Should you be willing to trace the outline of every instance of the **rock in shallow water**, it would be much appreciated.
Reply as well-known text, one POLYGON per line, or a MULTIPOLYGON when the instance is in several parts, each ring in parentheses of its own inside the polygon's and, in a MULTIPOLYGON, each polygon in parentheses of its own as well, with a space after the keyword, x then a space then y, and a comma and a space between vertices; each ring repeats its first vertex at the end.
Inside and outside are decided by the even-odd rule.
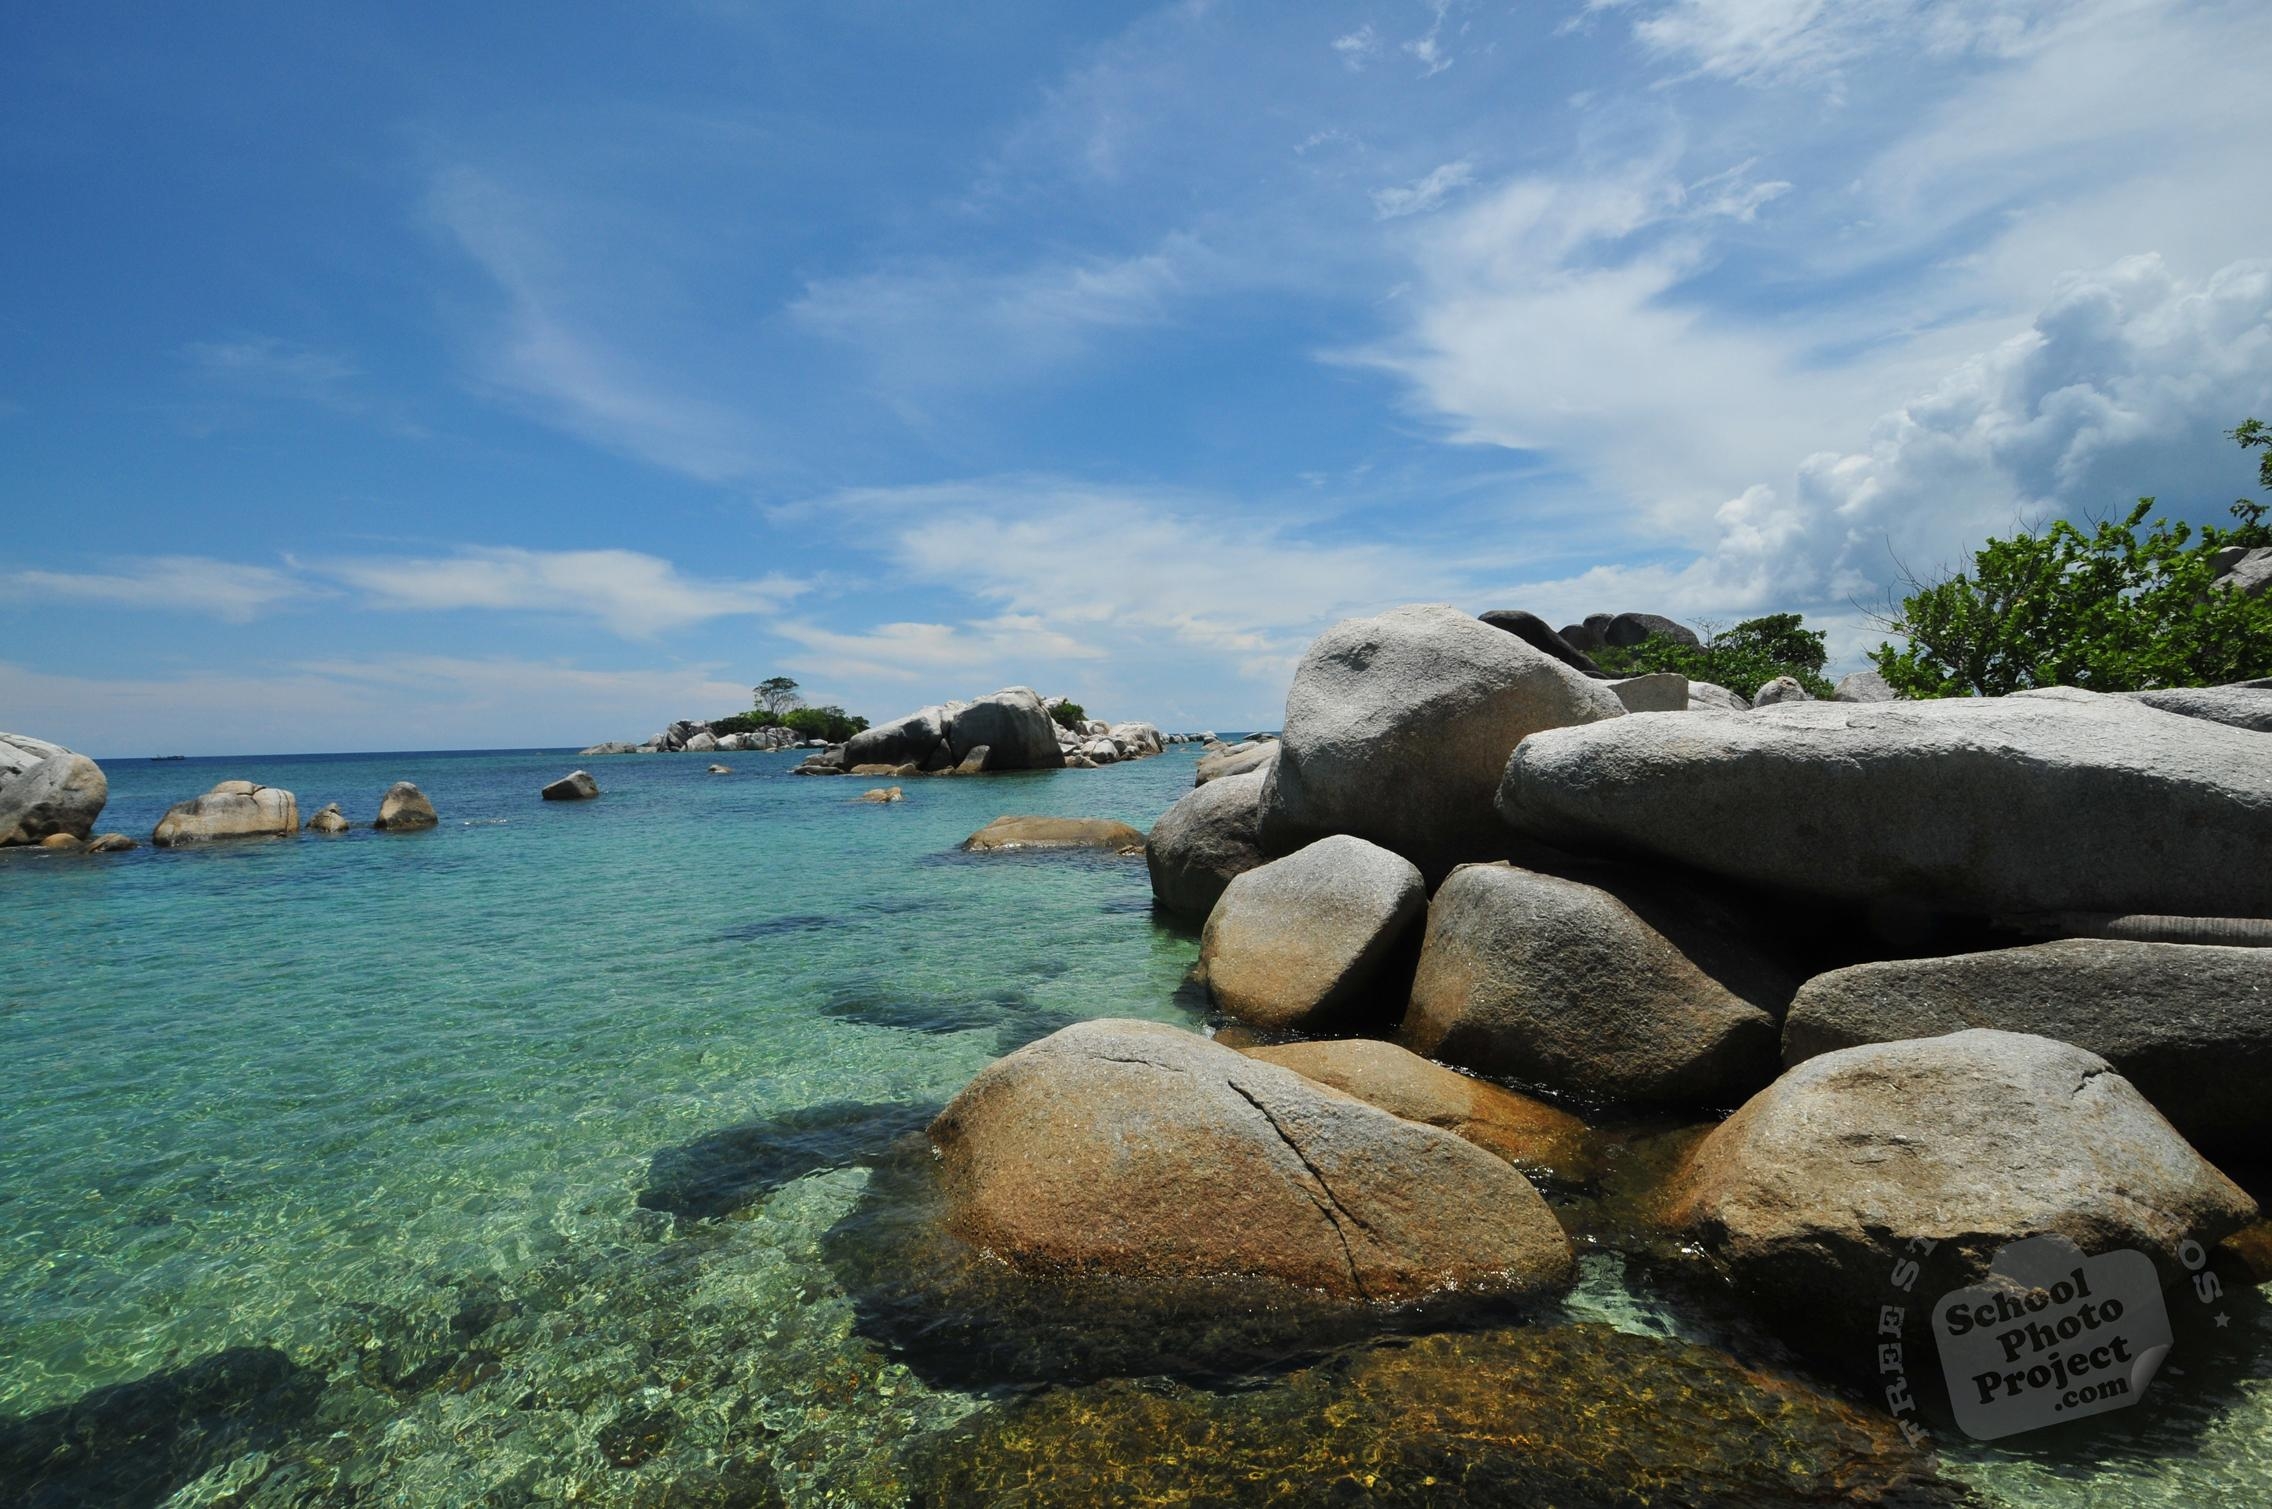
POLYGON ((394 784, 383 797, 373 827, 380 830, 409 830, 437 826, 438 817, 431 802, 414 783, 401 781, 394 784))
POLYGON ((1635 716, 1589 727, 1552 729, 1528 737, 1507 764, 1498 807, 1519 832, 1576 850, 1608 848, 1654 856, 1733 878, 1845 902, 1909 901, 1952 912, 2136 911, 2211 916, 2272 916, 2272 765, 2259 734, 2071 689, 2012 697, 1862 704, 1805 701, 1739 715, 1635 716))
POLYGON ((1151 1382, 1110 1382, 992 1407, 918 1445, 910 1463, 910 1503, 930 1509, 969 1505, 1121 1506, 1138 1504, 1261 1505, 1557 1506, 1561 1509, 1772 1509, 1823 1504, 1928 1506, 1968 1501, 1892 1423, 1708 1348, 1586 1324, 1440 1335, 1386 1344, 1225 1394, 1151 1382))
POLYGON ((2272 1081, 2272 949, 2079 939, 1949 957, 1886 961, 1835 970, 1808 981, 1794 997, 1783 1032, 1784 1059, 1793 1064, 1859 1044, 1930 1037, 1977 1027, 2031 1033, 2076 1045, 2104 1057, 2186 1136, 2197 1143, 2260 1149, 2272 1124, 2265 1086, 2272 1081))
POLYGON ((589 800, 601 794, 596 782, 586 771, 577 770, 542 788, 540 795, 544 800, 557 801, 589 800))
POLYGON ((248 781, 222 781, 204 795, 169 808, 157 825, 151 840, 159 847, 224 838, 295 834, 299 827, 295 794, 280 788, 264 787, 248 781))
POLYGON ((108 799, 107 779, 95 762, 85 756, 42 742, 9 735, 8 762, 0 767, 0 844, 35 844, 58 834, 86 840, 108 799), (50 748, 56 751, 35 760, 30 757, 50 748))
POLYGON ((1288 697, 1281 752, 1266 785, 1261 831, 1264 852, 1282 856, 1331 833, 1353 834, 1399 852, 1435 878, 1461 860, 1507 857, 1509 841, 1493 813, 1493 794, 1517 743, 1543 729, 1622 718, 1626 709, 1611 689, 1518 639, 1447 606, 1423 604, 1337 624, 1313 642, 1296 671, 1288 697))
POLYGON ((306 828, 311 832, 332 835, 348 831, 351 825, 336 802, 327 804, 308 818, 306 828))
POLYGON ((1253 1276, 1352 1300, 1411 1301, 1448 1288, 1502 1297, 1544 1293, 1568 1283, 1573 1268, 1569 1244, 1535 1189, 1506 1162, 1445 1131, 1412 1123, 1191 1034, 1152 1023, 1104 1020, 1072 1026, 989 1066, 932 1123, 954 1233, 1020 1269, 1141 1277, 1253 1276))
POLYGON ((1233 878, 1263 864, 1258 832, 1265 771, 1258 769, 1214 779, 1179 798, 1153 826, 1145 847, 1155 902, 1166 910, 1204 920, 1233 878))
POLYGON ((1221 1009, 1251 1025, 1268 1029, 1312 1031, 1343 1025, 1367 1013, 1386 1021, 1402 998, 1404 981, 1394 967, 1399 947, 1427 909, 1427 894, 1418 867, 1393 852, 1359 838, 1339 834, 1310 844, 1296 853, 1233 877, 1207 917, 1199 961, 1214 1000, 1221 1009))
POLYGON ((1100 849, 1123 853, 1141 852, 1146 835, 1128 825, 1113 820, 1011 815, 997 818, 964 841, 962 848, 976 853, 1022 849, 1071 848, 1100 849))
POLYGON ((1416 1051, 1475 1069, 1597 1100, 1669 1104, 1732 1105, 1776 1077, 1778 1017, 1797 982, 1692 897, 1652 895, 1631 884, 1626 887, 1648 915, 1604 888, 1501 864, 1462 866, 1442 885, 1432 903, 1401 1038, 1416 1051))
MULTIPOLYGON (((2255 1202, 2203 1158, 2106 1061, 2080 1048, 2025 1034, 1973 1029, 1946 1036, 1850 1048, 1806 1060, 1756 1096, 1698 1145, 1666 1193, 1669 1223, 1691 1234, 1741 1295, 1794 1344, 1857 1368, 1865 1362, 1882 1305, 1895 1302, 1892 1275, 1906 1257, 1924 1264, 1914 1292, 1935 1297, 1982 1278, 2005 1243, 2042 1234, 2063 1237, 2090 1255, 2131 1247, 2153 1258, 2165 1284, 2182 1274, 2177 1249, 2189 1239, 2210 1247, 2254 1215, 2255 1202)), ((1909 1340, 1932 1349, 1922 1323, 1909 1340)))

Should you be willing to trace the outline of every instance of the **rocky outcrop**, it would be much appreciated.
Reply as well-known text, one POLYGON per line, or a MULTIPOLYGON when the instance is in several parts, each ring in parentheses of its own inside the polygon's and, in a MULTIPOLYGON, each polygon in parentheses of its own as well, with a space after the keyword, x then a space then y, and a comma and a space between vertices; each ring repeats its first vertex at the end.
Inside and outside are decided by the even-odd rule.
POLYGON ((306 823, 307 831, 323 834, 334 835, 348 831, 352 825, 344 816, 338 803, 334 802, 325 805, 309 817, 306 823))
POLYGON ((2146 912, 2209 916, 2272 916, 2272 767, 2257 733, 2155 711, 2125 699, 2069 690, 2012 697, 1861 704, 1810 702, 1741 714, 1693 713, 1682 719, 1637 717, 1534 734, 1512 756, 1499 797, 1500 810, 1518 831, 1578 851, 1609 849, 1657 857, 1733 878, 1846 902, 1901 900, 1956 913, 2146 912))
POLYGON ((1693 648, 1701 643, 1699 636, 1689 628, 1661 615, 1633 612, 1626 612, 1613 615, 1600 631, 1605 646, 1622 648, 1638 645, 1652 637, 1659 637, 1693 648))
POLYGON ((1868 963, 1820 974, 1797 991, 1783 1029, 1784 1056, 1792 1064, 1852 1046, 1986 1028, 2035 1034, 2073 1044, 2104 1057, 2191 1140, 2200 1145, 2259 1147, 2272 1130, 2272 1107, 2264 1092, 2272 1077, 2272 949, 2079 939, 1965 955, 1868 963))
POLYGON ((2248 547, 2231 546, 2219 551, 2214 561, 2212 589, 2237 592, 2248 597, 2259 597, 2272 589, 2272 547, 2248 547))
POLYGON ((1753 695, 1751 700, 1753 708, 1763 708, 1786 703, 1815 700, 1805 686, 1794 677, 1786 675, 1777 677, 1761 685, 1753 695))
POLYGON ((296 797, 289 791, 240 780, 220 782, 204 795, 170 807, 157 824, 151 839, 156 846, 165 847, 216 839, 296 834, 299 824, 296 797))
POLYGON ((1126 824, 1114 820, 1012 815, 997 818, 965 840, 961 847, 970 852, 990 852, 1023 849, 1078 848, 1107 850, 1122 853, 1142 852, 1146 835, 1126 824))
POLYGON ((1208 916, 1201 940, 1200 965, 1217 1006, 1243 1021, 1268 1029, 1313 1031, 1347 1023, 1369 1006, 1379 1008, 1385 986, 1392 1011, 1403 982, 1387 978, 1399 946, 1427 908, 1426 888, 1417 867, 1393 852, 1353 836, 1335 835, 1232 878, 1208 916))
POLYGON ((1776 1077, 1778 1021, 1796 982, 1700 899, 1625 887, 1667 932, 1619 896, 1590 884, 1502 865, 1467 865, 1454 872, 1433 899, 1401 1040, 1423 1054, 1489 1073, 1601 1100, 1704 1106, 1734 1104, 1776 1077))
POLYGON ((1124 751, 1125 757, 1139 758, 1164 752, 1165 745, 1163 736, 1156 726, 1143 722, 1126 722, 1110 726, 1108 737, 1124 751))
POLYGON ((1250 740, 1235 745, 1217 746, 1202 756, 1195 769, 1194 786, 1203 785, 1222 778, 1265 769, 1274 764, 1278 756, 1279 746, 1277 740, 1250 740))
POLYGON ((1886 702, 1896 700, 1896 694, 1891 686, 1876 669, 1866 669, 1853 672, 1840 679, 1835 686, 1832 699, 1841 702, 1886 702))
POLYGON ((1159 906, 1190 918, 1205 919, 1233 878, 1261 866, 1259 824, 1265 772, 1258 769, 1213 780, 1182 796, 1153 826, 1145 849, 1155 901, 1159 906))
POLYGON ((377 830, 408 830, 432 827, 438 823, 438 816, 431 802, 415 784, 407 781, 396 782, 385 794, 372 825, 377 830))
POLYGON ((896 766, 905 763, 923 764, 944 743, 952 712, 947 705, 933 705, 857 733, 843 745, 843 762, 847 767, 874 764, 896 766))
POLYGON ((108 799, 107 779, 95 761, 57 745, 25 736, 0 734, 0 846, 36 844, 55 834, 83 840, 89 836, 108 799))
POLYGON ((1558 1289, 1573 1275, 1569 1243, 1535 1189, 1507 1162, 1446 1131, 1413 1123, 1186 1032, 1151 1023, 1104 1020, 1071 1026, 992 1064, 959 1093, 931 1126, 956 1235, 1018 1267, 1048 1272, 1143 1277, 1250 1276, 1352 1299, 1403 1302, 1455 1287, 1472 1293, 1519 1295, 1558 1289))
POLYGON ((588 747, 579 752, 581 757, 608 755, 630 754, 640 752, 641 746, 629 742, 619 741, 608 741, 588 747))
POLYGON ((2272 732, 2272 688, 2241 686, 2160 689, 2127 694, 2131 699, 2158 710, 2260 732, 2272 732))
POLYGON ((2189 1239, 2210 1247, 2254 1214, 2255 1202, 2190 1147, 2137 1090, 2094 1053, 2036 1036, 1976 1029, 1946 1036, 1851 1048, 1807 1060, 1760 1093, 1698 1144, 1668 1191, 1667 1214, 1793 1342, 1862 1360, 1898 1264, 1914 1258, 1925 1273, 1910 1292, 1934 1297, 1983 1278, 2005 1243, 2045 1235, 2064 1238, 2089 1255, 2130 1247, 2153 1257, 2165 1283, 2182 1273, 2176 1250, 2189 1239))
POLYGON ((592 775, 582 770, 577 770, 542 788, 540 794, 542 799, 550 801, 575 801, 596 798, 602 793, 592 775))
POLYGON ((1479 615, 1480 621, 1513 634, 1525 642, 1589 677, 1606 679, 1607 674, 1587 655, 1536 615, 1520 610, 1492 610, 1479 615))
POLYGON ((1463 859, 1503 857, 1507 851, 1492 811, 1492 796, 1511 750, 1540 730, 1621 718, 1626 710, 1610 689, 1522 641, 1445 605, 1402 607, 1377 617, 1342 621, 1322 635, 1301 659, 1289 692, 1280 754, 1267 782, 1261 830, 1265 853, 1282 856, 1331 833, 1353 834, 1402 853, 1433 877, 1463 859))
POLYGON ((1442 1128, 1550 1182, 1571 1187, 1590 1183, 1599 1169, 1590 1131, 1579 1118, 1554 1106, 1432 1062, 1394 1044, 1368 1039, 1337 1039, 1245 1048, 1245 1054, 1280 1066, 1405 1119, 1442 1128))
POLYGON ((1035 692, 1025 687, 1011 687, 977 699, 954 713, 946 734, 952 763, 961 761, 973 747, 984 746, 989 750, 987 765, 988 772, 1062 768, 1063 758, 1055 723, 1035 692))

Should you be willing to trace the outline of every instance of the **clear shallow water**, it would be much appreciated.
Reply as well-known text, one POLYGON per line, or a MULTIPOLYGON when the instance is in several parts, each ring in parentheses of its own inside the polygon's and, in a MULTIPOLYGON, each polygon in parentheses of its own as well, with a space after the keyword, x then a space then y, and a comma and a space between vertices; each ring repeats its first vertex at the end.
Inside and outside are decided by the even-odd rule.
MULTIPOLYGON (((114 762, 104 827, 143 838, 166 806, 231 776, 292 788, 304 815, 334 799, 361 825, 394 779, 416 780, 444 819, 434 832, 244 842, 96 858, 15 854, 0 870, 0 1424, 91 1408, 121 1440, 169 1413, 199 1419, 154 1478, 94 1478, 117 1503, 897 1502, 906 1444, 970 1415, 980 1397, 913 1371, 871 1336, 826 1247, 875 1177, 865 1165, 997 1054, 1077 1018, 1117 1014, 1198 1025, 1179 987, 1196 941, 1153 920, 1142 862, 1109 857, 961 856, 959 840, 1005 811, 1115 817, 1146 827, 1190 783, 1191 751, 1105 770, 903 783, 909 799, 886 807, 852 801, 869 781, 788 777, 792 756, 726 755, 734 775, 710 777, 704 756, 593 758, 601 801, 547 805, 536 788, 579 762, 559 752, 114 762)), ((2272 1499, 2266 1393, 2244 1367, 2167 1425, 2082 1454, 1952 1453, 1955 1470, 2021 1504, 2272 1499)), ((1570 1311, 1638 1334, 1713 1339, 1601 1256, 1570 1311)))

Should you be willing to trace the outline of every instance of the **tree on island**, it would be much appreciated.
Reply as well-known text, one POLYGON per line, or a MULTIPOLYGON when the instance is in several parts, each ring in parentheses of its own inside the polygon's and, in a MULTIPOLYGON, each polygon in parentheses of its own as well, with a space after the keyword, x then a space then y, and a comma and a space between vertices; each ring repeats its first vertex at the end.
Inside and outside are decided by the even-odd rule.
MULTIPOLYGON (((1870 657, 1895 692, 1907 697, 1994 696, 2035 687, 2066 685, 2104 692, 2218 684, 2272 674, 2272 598, 2213 585, 2235 552, 2272 545, 2265 504, 2243 499, 2233 504, 2234 527, 2193 526, 2166 518, 2147 520, 2157 504, 2147 496, 2119 520, 2094 519, 2088 531, 2064 519, 2006 540, 1991 539, 1975 554, 1972 571, 1929 582, 1909 577, 1909 595, 1879 617, 1885 628, 1906 638, 1906 648, 1883 643, 1870 657)), ((2226 434, 2244 448, 2272 447, 2272 430, 2252 418, 2226 434)), ((2272 453, 2260 460, 2260 482, 2272 490, 2272 453)))
POLYGON ((753 688, 753 706, 779 717, 800 704, 799 684, 791 678, 777 675, 762 681, 753 688))

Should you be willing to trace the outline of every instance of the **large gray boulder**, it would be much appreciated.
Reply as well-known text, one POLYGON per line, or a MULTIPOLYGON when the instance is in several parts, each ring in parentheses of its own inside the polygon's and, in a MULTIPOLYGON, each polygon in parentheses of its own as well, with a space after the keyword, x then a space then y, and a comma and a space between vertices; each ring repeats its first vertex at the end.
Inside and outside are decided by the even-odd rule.
POLYGON ((1099 1020, 1072 1026, 993 1063, 960 1092, 929 1128, 947 1191, 950 1229, 1020 1269, 1142 1278, 1250 1277, 1272 1279, 1339 1297, 1396 1303, 1455 1288, 1490 1295, 1526 1295, 1562 1287, 1574 1273, 1569 1243, 1541 1198, 1509 1163, 1447 1131, 1406 1120, 1190 1033, 1146 1022, 1099 1020))
POLYGON ((294 793, 241 780, 221 782, 203 795, 169 808, 153 830, 152 842, 161 848, 217 839, 295 834, 300 826, 294 793))
POLYGON ((1280 745, 1274 740, 1244 742, 1220 748, 1205 755, 1197 762, 1194 780, 1195 786, 1226 777, 1265 769, 1276 762, 1280 745))
POLYGON ((1853 672, 1841 678, 1834 687, 1833 700, 1841 702, 1884 702, 1896 700, 1896 693, 1880 672, 1874 669, 1866 669, 1853 672))
POLYGON ((945 706, 933 705, 857 733, 843 745, 843 762, 847 767, 875 764, 895 767, 904 764, 924 765, 945 741, 951 714, 945 706))
POLYGON ((2261 596, 2272 589, 2272 547, 2247 548, 2235 546, 2220 551, 2214 568, 2213 588, 2236 591, 2247 597, 2261 596))
POLYGON ((1846 902, 1901 901, 1958 913, 2145 912, 2213 916, 2272 916, 2272 767, 2258 733, 2156 711, 2128 700, 2067 689, 2024 696, 1863 704, 1802 702, 1741 714, 1636 715, 1597 726, 1549 730, 1527 739, 1509 761, 1498 807, 1517 831, 1570 849, 1612 848, 1667 859, 1724 876, 1846 902))
POLYGON ((1789 1064, 1857 1045, 1989 1028, 2036 1034, 2080 1046, 2105 1058, 2195 1144, 2261 1148, 2272 1125, 2272 949, 2077 939, 1949 957, 1899 960, 1856 965, 1817 976, 1798 990, 1784 1025, 1784 1057, 1789 1064))
POLYGON ((1690 680, 1688 684, 1688 706, 1692 709, 1727 711, 1747 711, 1751 706, 1750 700, 1725 687, 1714 683, 1690 680))
POLYGON ((596 798, 602 793, 594 778, 582 770, 576 770, 542 788, 540 794, 542 799, 550 801, 576 801, 596 798))
POLYGON ((1266 785, 1261 834, 1266 854, 1284 855, 1329 834, 1348 833, 1396 850, 1435 877, 1463 859, 1504 857, 1508 849, 1492 812, 1492 794, 1516 743, 1541 730, 1622 718, 1626 711, 1612 690, 1510 635, 1444 605, 1419 605, 1337 624, 1311 645, 1295 672, 1288 698, 1281 752, 1266 785))
POLYGON ((1628 888, 1649 917, 1610 891, 1570 879, 1494 864, 1461 866, 1439 889, 1432 902, 1401 1041, 1430 1057, 1594 1100, 1680 1105, 1733 1105, 1769 1082, 1779 1070, 1777 1022, 1796 982, 1700 900, 1628 888))
POLYGON ((1689 628, 1661 615, 1625 611, 1613 616, 1601 630, 1604 644, 1610 647, 1629 647, 1640 644, 1651 637, 1661 637, 1688 646, 1700 645, 1699 635, 1689 628))
POLYGON ((57 834, 87 840, 108 799, 107 779, 95 761, 59 746, 22 736, 0 735, 0 846, 37 844, 57 834))
POLYGON ((1127 758, 1139 758, 1162 753, 1165 746, 1162 734, 1156 726, 1146 722, 1132 721, 1111 725, 1108 736, 1123 749, 1127 758))
POLYGON ((1259 821, 1265 773, 1259 769, 1215 779, 1186 793, 1153 825, 1145 853, 1156 903, 1167 910, 1200 920, 1208 916, 1232 879, 1264 863, 1259 846, 1259 821))
POLYGON ((1815 700, 1805 686, 1794 677, 1786 675, 1773 678, 1759 687, 1751 699, 1753 708, 1764 708, 1787 703, 1815 700))
POLYGON ((1480 621, 1515 635, 1525 642, 1590 677, 1606 678, 1607 674, 1587 655, 1536 615, 1520 610, 1492 610, 1479 615, 1480 621))
POLYGON ((431 802, 414 783, 399 780, 384 794, 372 826, 379 830, 408 830, 432 827, 438 823, 438 816, 431 802))
POLYGON ((2259 732, 2272 732, 2272 688, 2241 686, 2159 689, 2127 694, 2133 700, 2162 711, 2215 722, 2259 732))
POLYGON ((2104 1058, 2039 1036, 1975 1029, 1939 1037, 1857 1047, 1808 1059, 1761 1092, 1699 1143, 1668 1187, 1666 1213, 1792 1341, 1862 1361, 1901 1262, 1919 1260, 1924 1273, 1907 1292, 1933 1298, 1984 1277, 2004 1243, 2054 1235, 2093 1255, 2130 1247, 2153 1257, 2165 1283, 2182 1274, 2177 1249, 2189 1239, 2209 1248, 2254 1215, 2255 1202, 2198 1154, 2104 1058))
POLYGON ((1628 712, 1686 711, 1690 704, 1690 684, 1685 676, 1674 672, 1656 672, 1606 681, 1628 712))
POLYGON ((1401 997, 1402 981, 1387 978, 1399 945, 1427 910, 1427 893, 1419 869, 1393 852, 1353 836, 1335 835, 1232 878, 1206 919, 1199 961, 1214 999, 1224 1011, 1250 1024, 1268 1029, 1313 1031, 1349 1023, 1372 1006, 1379 1015, 1384 987, 1392 989, 1388 1009, 1401 997))
POLYGON ((972 748, 983 745, 989 748, 986 770, 991 771, 1062 768, 1064 761, 1055 723, 1036 692, 1027 687, 1012 687, 989 694, 953 711, 948 737, 952 761, 959 762, 972 748))

